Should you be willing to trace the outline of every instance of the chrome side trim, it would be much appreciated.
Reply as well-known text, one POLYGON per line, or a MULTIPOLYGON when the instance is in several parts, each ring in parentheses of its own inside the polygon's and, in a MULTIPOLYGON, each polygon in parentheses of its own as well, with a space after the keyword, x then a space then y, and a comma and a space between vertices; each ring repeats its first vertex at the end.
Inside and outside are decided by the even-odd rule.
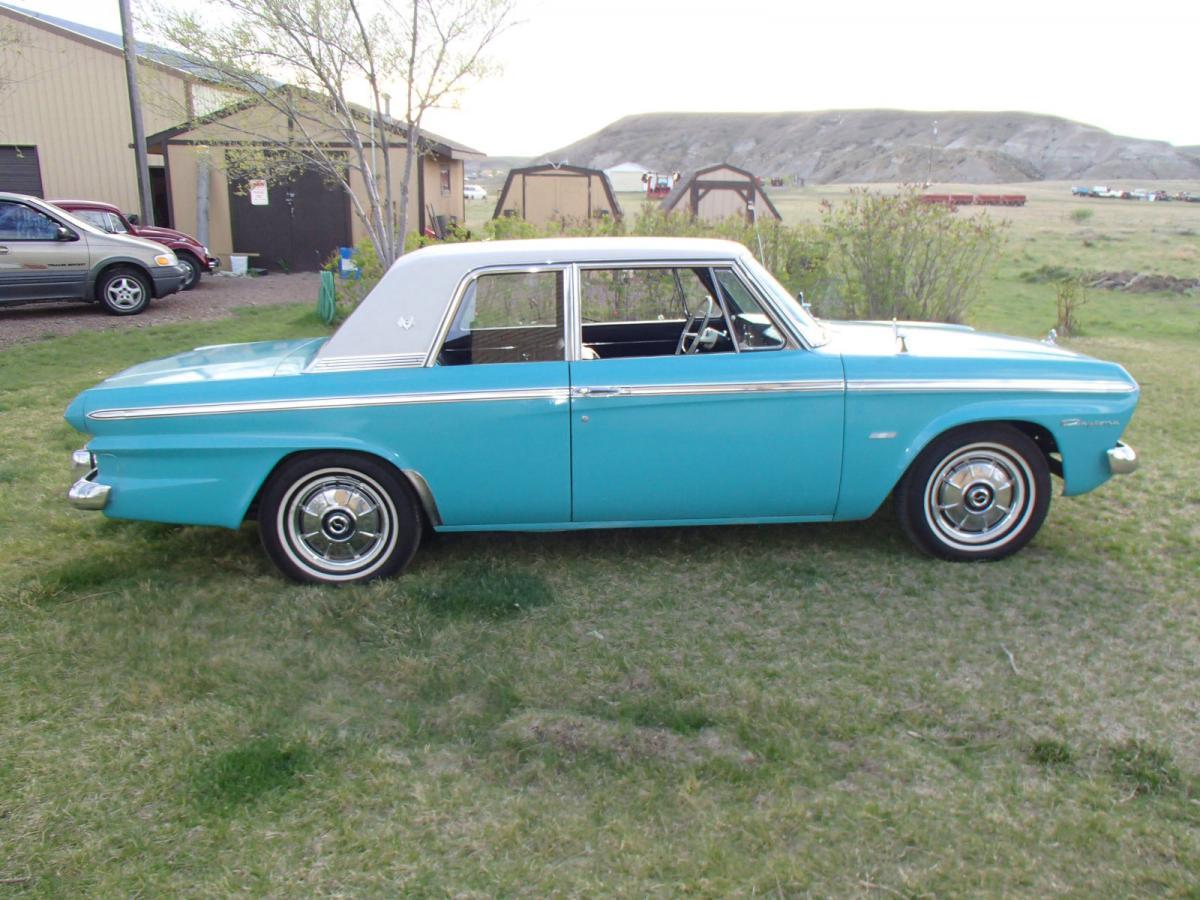
POLYGON ((95 410, 87 415, 90 420, 119 420, 287 411, 397 406, 417 404, 530 400, 549 400, 556 403, 568 401, 568 390, 564 388, 526 388, 519 389, 433 392, 401 394, 386 394, 355 397, 328 397, 279 400, 250 401, 95 410))
POLYGON ((385 368, 402 368, 423 366, 426 357, 424 353, 414 354, 385 354, 331 357, 326 359, 317 359, 308 366, 306 371, 342 371, 365 370, 385 368))
POLYGON ((1107 456, 1110 472, 1114 475, 1128 474, 1137 470, 1139 462, 1138 456, 1132 447, 1122 442, 1118 442, 1117 446, 1107 450, 1107 456))
POLYGON ((97 483, 92 480, 97 474, 97 470, 93 469, 88 475, 76 481, 68 491, 67 497, 70 504, 77 509, 90 511, 103 510, 107 504, 111 490, 111 486, 97 483))
POLYGON ((402 473, 406 476, 423 507, 432 526, 441 526, 443 523, 432 492, 426 480, 418 471, 410 469, 401 469, 402 473))
POLYGON ((743 382, 700 384, 633 385, 617 387, 584 386, 572 388, 571 395, 573 399, 625 397, 692 396, 788 392, 786 393, 841 393, 844 388, 842 380, 808 380, 802 381, 768 382, 743 382))
POLYGON ((1127 394, 1136 392, 1139 388, 1124 381, 1111 380, 1009 379, 914 379, 910 380, 855 380, 847 382, 846 389, 851 392, 868 393, 896 393, 907 392, 946 393, 969 392, 1038 392, 1127 394))

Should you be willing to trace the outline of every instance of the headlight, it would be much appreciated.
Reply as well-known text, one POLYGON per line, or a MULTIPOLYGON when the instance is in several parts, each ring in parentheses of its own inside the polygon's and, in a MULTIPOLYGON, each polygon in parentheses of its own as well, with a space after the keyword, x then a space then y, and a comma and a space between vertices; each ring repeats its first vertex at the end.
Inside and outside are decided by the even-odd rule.
POLYGON ((159 255, 154 258, 155 263, 160 266, 173 266, 177 265, 177 258, 172 254, 162 254, 164 255, 159 255))

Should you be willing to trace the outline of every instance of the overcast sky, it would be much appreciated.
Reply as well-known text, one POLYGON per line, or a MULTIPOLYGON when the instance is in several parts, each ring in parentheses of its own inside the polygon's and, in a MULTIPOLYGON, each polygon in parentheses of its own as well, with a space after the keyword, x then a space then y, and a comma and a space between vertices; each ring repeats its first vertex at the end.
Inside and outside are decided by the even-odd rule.
MULTIPOLYGON (((1060 115, 1122 134, 1183 144, 1200 144, 1200 120, 1194 95, 1198 77, 1194 44, 1200 37, 1200 0, 1113 2, 1106 0, 838 0, 819 3, 767 0, 518 0, 520 22, 493 47, 504 76, 474 86, 461 99, 459 109, 431 112, 427 127, 494 155, 538 155, 582 138, 626 114, 659 111, 766 111, 859 108, 1018 110, 1060 115)), ((118 0, 10 0, 17 5, 119 32, 118 0)))

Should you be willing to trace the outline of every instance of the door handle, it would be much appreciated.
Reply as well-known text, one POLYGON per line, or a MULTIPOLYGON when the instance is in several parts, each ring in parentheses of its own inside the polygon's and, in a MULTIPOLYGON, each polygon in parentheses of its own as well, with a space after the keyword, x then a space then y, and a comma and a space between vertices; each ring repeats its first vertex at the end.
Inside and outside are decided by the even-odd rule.
POLYGON ((609 397, 620 396, 629 394, 629 390, 626 388, 611 386, 596 386, 594 387, 580 387, 572 388, 571 392, 571 396, 575 398, 600 397, 609 397))
POLYGON ((7 254, 9 253, 9 248, 5 246, 0 246, 0 255, 7 254))

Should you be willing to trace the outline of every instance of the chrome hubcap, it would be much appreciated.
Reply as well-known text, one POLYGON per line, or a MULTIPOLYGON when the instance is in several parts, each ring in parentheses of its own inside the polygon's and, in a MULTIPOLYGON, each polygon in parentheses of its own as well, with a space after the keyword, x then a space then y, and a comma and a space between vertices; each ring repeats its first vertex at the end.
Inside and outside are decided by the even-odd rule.
POLYGON ((980 443, 959 448, 940 462, 928 481, 925 494, 925 513, 927 521, 944 542, 961 548, 980 549, 1001 546, 1016 536, 1032 514, 1036 490, 1031 469, 1021 457, 1002 445, 980 443))
POLYGON ((395 516, 390 497, 380 485, 359 473, 342 470, 323 470, 312 474, 295 485, 281 504, 279 514, 287 549, 297 562, 324 575, 344 573, 359 577, 383 563, 395 542, 394 526, 395 516))
POLYGON ((111 281, 106 290, 105 295, 108 301, 113 307, 124 310, 136 308, 142 302, 144 294, 141 284, 135 279, 128 277, 121 277, 111 281))

